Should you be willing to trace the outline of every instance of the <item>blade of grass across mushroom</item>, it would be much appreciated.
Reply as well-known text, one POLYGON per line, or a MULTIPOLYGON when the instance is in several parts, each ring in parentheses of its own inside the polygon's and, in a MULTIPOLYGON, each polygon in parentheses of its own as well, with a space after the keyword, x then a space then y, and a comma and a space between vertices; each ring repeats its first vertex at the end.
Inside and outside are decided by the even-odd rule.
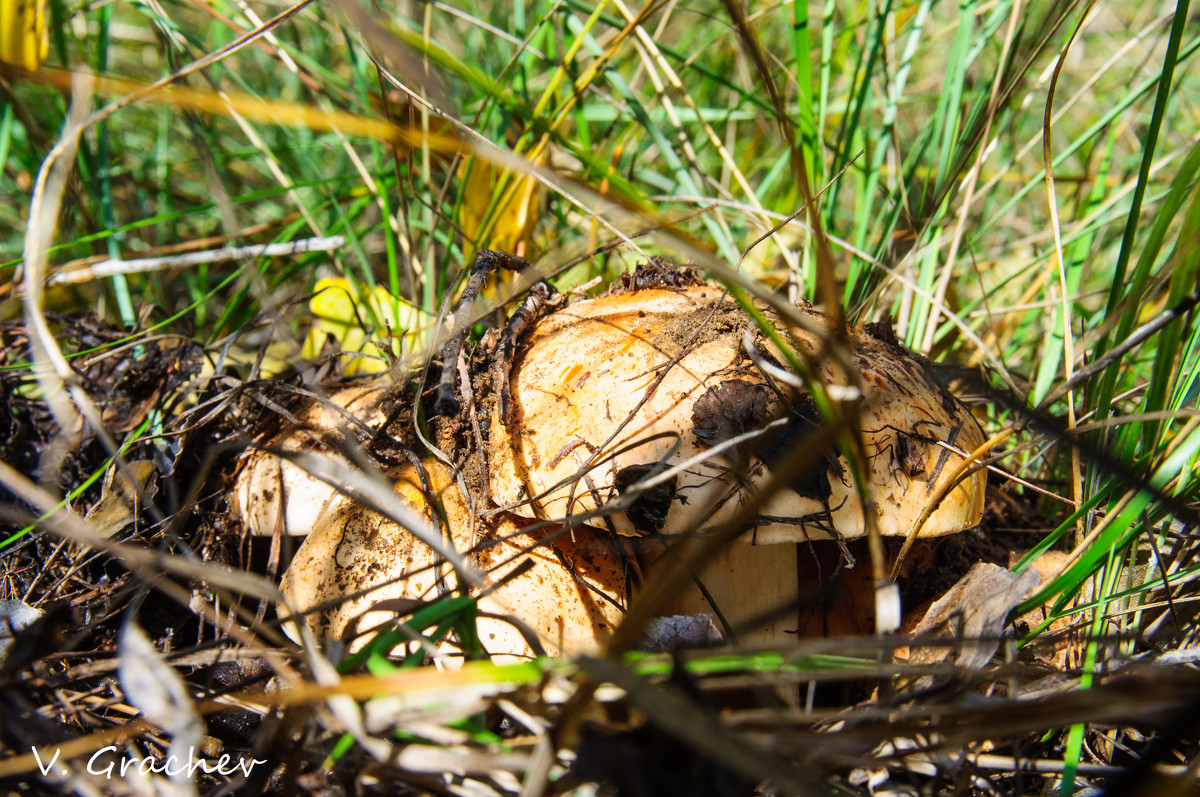
MULTIPOLYGON (((901 618, 898 589, 888 581, 883 544, 867 474, 869 467, 861 428, 859 407, 863 399, 861 376, 856 368, 849 364, 849 349, 843 333, 829 336, 827 331, 817 337, 826 347, 812 356, 813 362, 829 355, 839 363, 845 384, 836 379, 828 385, 815 377, 811 362, 806 362, 752 302, 747 294, 736 286, 730 286, 730 292, 762 332, 783 356, 791 372, 771 372, 794 387, 804 389, 811 397, 826 425, 833 424, 842 430, 836 435, 837 445, 849 466, 850 476, 859 499, 870 552, 872 576, 875 583, 876 631, 880 635, 894 631, 899 627, 901 618)), ((767 364, 753 354, 752 342, 747 351, 761 369, 767 364)))
MULTIPOLYGON (((831 306, 827 311, 833 316, 833 339, 821 338, 835 352, 847 383, 843 385, 834 380, 829 391, 774 330, 768 330, 760 313, 751 312, 749 298, 733 294, 763 332, 782 352, 792 370, 801 380, 827 422, 838 420, 835 404, 849 410, 850 416, 838 441, 848 462, 861 505, 876 589, 876 629, 878 634, 889 633, 899 627, 901 614, 898 589, 888 582, 882 538, 876 518, 869 482, 866 476, 868 459, 858 416, 863 395, 860 372, 849 364, 848 341, 844 324, 844 313, 837 290, 832 258, 816 204, 826 191, 835 186, 845 173, 865 152, 860 150, 814 195, 807 182, 808 168, 795 149, 795 136, 789 138, 793 162, 805 202, 792 216, 746 247, 734 268, 736 273, 752 248, 807 210, 816 239, 816 260, 819 293, 831 306), (842 396, 831 396, 830 392, 842 392, 842 396)), ((785 132, 789 131, 789 120, 772 91, 772 97, 785 132)), ((739 29, 744 39, 753 40, 748 21, 740 17, 739 29)), ((743 13, 735 0, 727 0, 726 4, 735 18, 743 13)), ((760 57, 756 63, 763 79, 771 80, 760 57)), ((813 359, 823 357, 827 351, 821 351, 813 359)))
POLYGON ((373 473, 353 468, 342 462, 306 452, 292 452, 278 451, 277 455, 291 462, 318 479, 339 489, 349 487, 346 492, 359 503, 401 525, 450 564, 464 581, 473 587, 483 586, 483 579, 438 533, 429 522, 420 517, 401 501, 381 473, 373 473))
POLYGON ((901 569, 903 561, 925 524, 942 503, 963 481, 987 465, 981 461, 985 455, 1013 435, 1017 429, 1009 428, 998 433, 967 454, 939 489, 930 497, 920 515, 907 535, 901 548, 897 555, 891 571, 891 577, 896 579, 901 569))

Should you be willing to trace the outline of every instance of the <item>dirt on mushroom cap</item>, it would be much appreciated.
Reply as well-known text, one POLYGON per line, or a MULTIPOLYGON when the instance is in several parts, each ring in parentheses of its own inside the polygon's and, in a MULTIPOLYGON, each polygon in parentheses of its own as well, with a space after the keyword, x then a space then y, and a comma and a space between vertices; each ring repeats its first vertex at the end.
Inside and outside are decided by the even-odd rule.
MULTIPOLYGON (((841 458, 827 451, 815 472, 794 474, 788 488, 763 500, 754 491, 791 447, 803 444, 820 420, 810 397, 765 375, 742 346, 752 322, 723 291, 706 285, 674 290, 649 289, 578 302, 541 319, 527 334, 509 375, 513 412, 507 424, 493 412, 489 447, 492 499, 530 516, 558 519, 601 509, 643 479, 690 460, 690 465, 663 479, 628 511, 612 512, 607 520, 621 534, 680 534, 726 521, 747 501, 761 501, 753 538, 761 542, 864 535, 861 504, 841 458), (773 425, 755 441, 734 438, 773 425)), ((951 477, 962 456, 983 442, 982 432, 967 410, 927 374, 922 363, 896 344, 849 329, 849 347, 863 383, 862 434, 871 466, 869 477, 880 529, 885 535, 907 535, 928 502, 951 477)), ((949 534, 975 525, 982 511, 984 476, 976 473, 957 486, 924 524, 923 535, 949 534)), ((792 329, 792 339, 802 355, 814 358, 826 345, 816 335, 792 329)), ((828 384, 833 378, 831 367, 817 360, 816 377, 828 384)), ((767 346, 756 343, 759 360, 773 360, 767 346)), ((818 328, 827 322, 815 311, 805 310, 818 328)))

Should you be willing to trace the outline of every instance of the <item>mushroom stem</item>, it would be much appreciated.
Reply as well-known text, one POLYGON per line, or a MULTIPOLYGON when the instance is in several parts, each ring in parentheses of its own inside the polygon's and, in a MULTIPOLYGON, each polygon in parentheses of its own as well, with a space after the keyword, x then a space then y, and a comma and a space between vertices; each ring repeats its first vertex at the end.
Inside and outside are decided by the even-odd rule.
MULTIPOLYGON (((872 631, 873 583, 866 567, 854 567, 844 542, 829 540, 816 540, 805 543, 767 545, 733 541, 723 547, 712 561, 695 576, 695 580, 661 611, 665 614, 695 615, 708 612, 717 616, 729 641, 751 646, 778 646, 782 640, 803 636, 863 635, 872 631)), ((650 564, 651 568, 664 564, 667 552, 650 564)))
MULTIPOLYGON (((796 633, 800 620, 797 591, 799 564, 796 544, 761 545, 732 541, 721 549, 708 565, 698 573, 692 573, 693 584, 662 610, 664 615, 695 615, 703 613, 715 614, 726 637, 731 641, 749 645, 765 645, 778 642, 787 632, 796 633)), ((668 549, 662 557, 673 556, 668 549)))

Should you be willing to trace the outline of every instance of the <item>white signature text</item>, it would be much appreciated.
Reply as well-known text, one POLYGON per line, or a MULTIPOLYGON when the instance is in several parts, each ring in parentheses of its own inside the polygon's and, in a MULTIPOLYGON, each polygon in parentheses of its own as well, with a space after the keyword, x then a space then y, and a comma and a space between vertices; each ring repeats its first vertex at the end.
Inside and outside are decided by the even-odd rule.
MULTIPOLYGON (((113 744, 96 750, 87 761, 86 770, 89 774, 103 776, 108 779, 127 776, 131 772, 164 774, 171 778, 181 775, 192 777, 199 771, 207 774, 232 775, 240 771, 248 778, 254 767, 267 761, 253 758, 233 757, 226 753, 212 761, 197 757, 194 747, 189 747, 188 754, 182 762, 174 753, 163 759, 148 756, 141 758, 127 756, 114 760, 120 749, 113 744)), ((49 775, 62 751, 57 749, 50 761, 44 761, 37 747, 33 747, 32 751, 42 775, 49 775)), ((63 775, 69 774, 64 768, 63 775)))

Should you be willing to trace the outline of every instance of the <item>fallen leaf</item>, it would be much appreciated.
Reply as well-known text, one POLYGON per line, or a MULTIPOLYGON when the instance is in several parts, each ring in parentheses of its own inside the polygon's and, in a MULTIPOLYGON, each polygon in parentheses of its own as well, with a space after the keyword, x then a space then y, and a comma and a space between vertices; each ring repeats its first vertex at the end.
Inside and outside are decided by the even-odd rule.
POLYGON ((110 467, 105 476, 100 500, 87 512, 86 518, 104 537, 112 537, 134 523, 140 511, 140 495, 147 500, 152 499, 157 492, 156 470, 152 462, 145 460, 128 462, 128 469, 134 481, 114 466, 110 467))
MULTIPOLYGON (((909 664, 925 666, 950 662, 958 668, 977 669, 987 664, 995 653, 1009 613, 1039 585, 1039 576, 1034 570, 1027 570, 1018 575, 997 565, 980 561, 941 598, 933 604, 912 633, 917 637, 937 637, 958 640, 959 644, 944 646, 914 646, 909 657, 909 664)), ((933 676, 924 676, 906 684, 910 688, 925 689, 936 684, 933 676)))
POLYGON ((37 70, 48 53, 48 32, 45 0, 0 0, 0 61, 18 66, 32 72, 37 70))
POLYGON ((313 321, 303 347, 303 357, 311 359, 319 354, 327 338, 331 335, 343 352, 356 352, 369 356, 348 358, 344 370, 345 375, 386 372, 388 366, 382 352, 374 341, 388 336, 393 354, 400 355, 402 344, 410 344, 433 323, 430 316, 402 299, 393 296, 380 286, 370 290, 352 285, 346 278, 325 278, 318 282, 310 305, 313 321))

